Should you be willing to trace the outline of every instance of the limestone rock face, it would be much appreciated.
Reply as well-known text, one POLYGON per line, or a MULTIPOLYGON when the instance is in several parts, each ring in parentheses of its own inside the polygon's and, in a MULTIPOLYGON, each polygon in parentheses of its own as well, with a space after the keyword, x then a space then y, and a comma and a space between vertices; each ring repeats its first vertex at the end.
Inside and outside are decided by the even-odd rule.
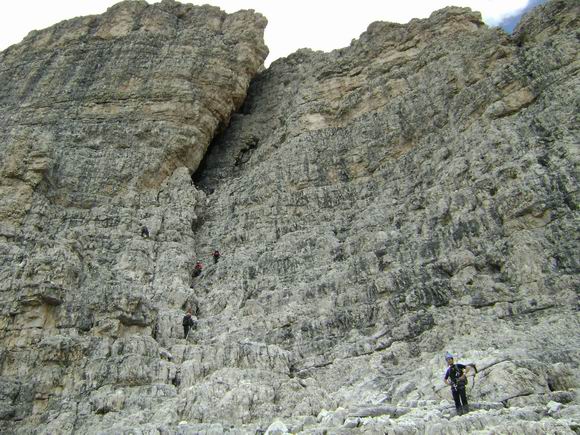
POLYGON ((138 195, 152 188, 157 188, 179 167, 196 169, 218 125, 227 123, 230 115, 243 101, 249 81, 263 61, 267 51, 261 40, 265 19, 248 11, 228 16, 217 8, 207 6, 199 8, 168 1, 152 6, 143 1, 127 1, 112 7, 103 15, 67 21, 41 32, 32 32, 22 43, 2 52, 2 125, 4 197, 0 215, 15 228, 32 206, 33 193, 43 187, 50 201, 66 208, 87 209, 111 202, 134 191, 131 206, 138 204, 138 195))
POLYGON ((229 15, 214 7, 185 5, 168 0, 152 6, 143 1, 125 1, 114 6, 103 15, 70 20, 31 34, 23 41, 0 54, 0 241, 1 371, 0 404, 1 432, 24 418, 23 433, 42 422, 49 434, 57 430, 97 430, 93 420, 79 415, 103 416, 111 411, 126 408, 133 395, 115 391, 115 385, 156 390, 150 394, 139 394, 140 400, 152 402, 156 396, 176 396, 176 365, 160 358, 159 345, 153 338, 167 327, 180 329, 179 320, 164 324, 158 313, 170 307, 178 317, 188 295, 193 233, 200 205, 205 203, 204 195, 192 186, 190 174, 197 168, 218 127, 227 124, 232 113, 242 104, 250 81, 268 53, 262 39, 266 18, 249 10, 229 15), (148 228, 149 238, 140 237, 143 225, 148 228))
POLYGON ((301 50, 256 75, 267 51, 261 40, 265 19, 251 11, 227 15, 215 8, 163 3, 123 2, 101 16, 76 19, 33 34, 1 54, 1 156, 0 431, 11 433, 254 433, 258 428, 268 433, 574 433, 580 426, 579 380, 580 346, 578 306, 578 50, 579 6, 573 0, 554 0, 528 14, 513 36, 484 26, 478 13, 452 6, 405 25, 376 22, 349 47, 328 53, 301 50), (456 417, 449 389, 442 382, 446 350, 480 368, 468 387, 472 413, 456 417), (198 324, 185 341, 180 320, 190 307, 198 324), (206 263, 201 276, 189 276, 196 258, 206 263), (215 248, 223 254, 216 264, 210 257, 215 248))

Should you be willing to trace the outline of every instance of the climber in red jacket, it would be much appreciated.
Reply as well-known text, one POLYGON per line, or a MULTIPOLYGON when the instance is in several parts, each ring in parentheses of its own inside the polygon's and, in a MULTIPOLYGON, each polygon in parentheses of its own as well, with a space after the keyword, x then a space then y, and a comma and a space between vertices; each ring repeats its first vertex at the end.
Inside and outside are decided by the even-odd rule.
POLYGON ((194 267, 193 273, 193 277, 197 277, 201 274, 203 267, 203 263, 202 265, 201 261, 197 261, 194 267))

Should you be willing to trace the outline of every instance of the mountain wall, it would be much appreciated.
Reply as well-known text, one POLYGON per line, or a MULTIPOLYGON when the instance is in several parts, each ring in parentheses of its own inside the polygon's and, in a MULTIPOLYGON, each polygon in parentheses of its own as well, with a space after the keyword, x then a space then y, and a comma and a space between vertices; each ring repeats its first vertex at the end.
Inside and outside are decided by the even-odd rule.
POLYGON ((33 34, 0 54, 0 275, 0 431, 8 433, 254 433, 263 429, 271 433, 575 433, 580 429, 578 279, 578 50, 579 6, 573 0, 553 0, 529 13, 512 36, 485 26, 477 12, 452 6, 404 25, 376 21, 348 47, 328 53, 301 50, 263 70, 265 18, 250 10, 229 15, 209 6, 198 7, 165 0, 156 5, 126 0, 99 16, 74 19, 33 34), (448 387, 442 383, 446 350, 480 369, 468 388, 472 413, 456 417, 448 387), (180 318, 188 308, 194 312, 198 326, 185 341, 180 318), (206 264, 200 277, 191 276, 196 259, 206 264), (216 264, 210 257, 215 248, 223 254, 216 264))

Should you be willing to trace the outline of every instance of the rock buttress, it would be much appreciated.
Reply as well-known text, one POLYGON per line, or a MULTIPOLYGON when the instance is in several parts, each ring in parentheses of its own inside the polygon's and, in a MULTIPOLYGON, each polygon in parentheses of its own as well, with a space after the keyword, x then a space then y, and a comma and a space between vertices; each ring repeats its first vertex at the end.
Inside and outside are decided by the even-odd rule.
POLYGON ((0 431, 26 431, 42 426, 46 432, 93 432, 114 424, 106 418, 140 395, 151 409, 160 395, 175 396, 175 366, 159 356, 159 344, 152 338, 180 329, 179 320, 164 322, 165 317, 179 317, 189 291, 191 259, 196 255, 191 240, 199 206, 206 198, 190 184, 190 173, 195 171, 219 125, 225 125, 244 100, 249 82, 263 63, 267 50, 262 40, 266 19, 250 10, 227 15, 216 7, 187 5, 165 0, 152 6, 143 1, 125 1, 110 8, 103 15, 76 18, 30 34, 21 42, 0 53, 0 276, 0 431), (125 385, 135 396, 111 395, 115 385, 125 385), (149 228, 150 238, 140 237, 142 226, 149 228), (156 390, 151 397, 143 391, 156 390))
POLYGON ((557 396, 569 400, 578 384, 579 349, 577 300, 578 278, 578 39, 578 7, 573 1, 554 1, 527 17, 533 25, 526 37, 509 35, 483 25, 480 15, 464 8, 447 8, 405 25, 376 22, 349 47, 328 54, 303 50, 274 63, 252 83, 247 102, 209 152, 199 182, 212 192, 209 212, 195 242, 207 249, 219 242, 225 256, 202 284, 200 309, 209 325, 199 331, 203 347, 208 354, 245 339, 277 347, 279 364, 288 361, 286 374, 275 364, 265 377, 261 361, 205 363, 206 376, 189 367, 188 383, 198 392, 222 388, 231 402, 218 395, 189 401, 184 414, 187 420, 209 412, 217 422, 223 405, 242 422, 251 413, 283 416, 292 433, 303 425, 334 430, 359 424, 381 433, 396 432, 395 418, 412 409, 401 428, 410 423, 419 432, 444 433, 461 429, 448 421, 450 392, 442 383, 445 351, 458 353, 461 362, 477 362, 483 370, 470 398, 487 410, 472 421, 464 432, 501 427, 500 432, 572 430, 565 421, 578 407, 576 401, 558 418, 529 424, 501 414, 505 403, 513 417, 525 406, 535 406, 547 416, 546 404, 557 396), (242 371, 249 383, 263 386, 259 393, 238 383, 242 371), (551 378, 558 372, 558 388, 551 378), (269 397, 276 397, 274 413, 269 397), (315 423, 304 415, 318 416, 315 423))

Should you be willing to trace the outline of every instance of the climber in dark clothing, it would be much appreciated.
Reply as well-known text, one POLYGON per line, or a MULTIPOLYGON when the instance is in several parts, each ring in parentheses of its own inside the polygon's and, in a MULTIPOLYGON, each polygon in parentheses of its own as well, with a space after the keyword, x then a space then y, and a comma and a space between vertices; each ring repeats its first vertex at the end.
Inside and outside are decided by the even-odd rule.
POLYGON ((197 261, 194 267, 193 273, 193 277, 197 277, 201 274, 203 267, 203 263, 202 265, 201 261, 197 261))
POLYGON ((446 384, 451 386, 451 390, 458 416, 468 412, 469 412, 469 408, 466 393, 467 378, 466 376, 470 369, 470 367, 462 364, 454 364, 454 357, 448 352, 445 357, 448 367, 445 373, 444 380, 446 384))
POLYGON ((212 254, 214 262, 214 264, 218 264, 217 263, 221 255, 219 251, 218 250, 214 250, 212 254))
POLYGON ((190 308, 183 318, 182 322, 184 334, 184 339, 187 339, 190 330, 195 324, 195 322, 192 317, 192 311, 190 308))
POLYGON ((141 230, 141 236, 145 238, 149 238, 149 231, 147 227, 145 226, 143 226, 141 230))

